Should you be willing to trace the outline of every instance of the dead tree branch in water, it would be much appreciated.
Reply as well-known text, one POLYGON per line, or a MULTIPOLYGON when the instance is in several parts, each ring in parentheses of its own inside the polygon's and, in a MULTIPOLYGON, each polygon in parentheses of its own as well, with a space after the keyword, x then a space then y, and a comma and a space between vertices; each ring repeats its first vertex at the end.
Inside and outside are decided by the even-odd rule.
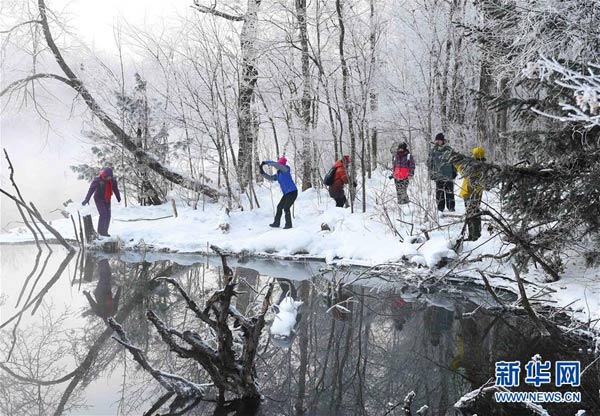
POLYGON ((31 208, 14 196, 4 190, 0 188, 0 193, 4 194, 15 202, 19 206, 24 208, 48 230, 58 241, 62 245, 66 248, 71 252, 74 252, 75 250, 62 236, 59 232, 47 223, 36 208, 31 202, 31 208))
MULTIPOLYGON (((34 226, 40 234, 47 248, 52 251, 47 242, 43 234, 35 222, 34 218, 30 212, 28 212, 32 223, 33 223, 33 227, 29 223, 20 205, 16 204, 18 210, 25 224, 29 229, 33 236, 35 240, 38 250, 41 249, 38 238, 37 234, 33 228, 34 226)), ((9 178, 11 182, 17 193, 19 200, 25 204, 25 201, 14 179, 14 168, 6 150, 7 149, 3 149, 10 173, 9 178)))
POLYGON ((549 337, 550 333, 540 320, 530 304, 523 284, 520 277, 520 274, 514 264, 512 266, 515 276, 519 290, 521 298, 521 302, 524 308, 535 324, 543 337, 549 337))
MULTIPOLYGON (((188 330, 180 330, 168 327, 151 309, 147 311, 146 317, 154 326, 162 339, 179 357, 192 360, 204 369, 218 391, 218 400, 222 403, 225 399, 225 394, 229 393, 238 398, 259 398, 260 394, 256 380, 256 370, 255 363, 261 333, 265 324, 265 315, 269 308, 273 285, 270 283, 260 311, 257 316, 245 317, 231 303, 233 297, 237 295, 235 277, 227 262, 226 257, 218 247, 210 247, 221 256, 225 280, 224 288, 214 292, 206 302, 204 310, 198 306, 176 279, 170 278, 158 278, 154 281, 168 283, 175 287, 186 303, 187 307, 197 318, 208 326, 214 335, 215 346, 196 331, 188 330), (242 345, 241 351, 236 347, 233 334, 235 321, 239 324, 237 330, 241 331, 242 345)), ((164 373, 151 367, 140 350, 129 342, 118 321, 112 320, 108 322, 118 335, 118 341, 128 349, 136 361, 168 390, 181 398, 202 397, 203 391, 193 388, 195 384, 179 377, 175 380, 165 380, 164 373)))
MULTIPOLYGON (((510 390, 505 387, 495 385, 493 379, 490 379, 480 387, 464 395, 454 404, 454 408, 460 411, 472 411, 479 399, 488 394, 496 392, 509 392, 510 390)), ((520 404, 531 412, 531 414, 541 416, 547 416, 551 415, 540 405, 532 402, 523 402, 518 404, 520 404)))
POLYGON ((40 213, 32 202, 28 205, 24 199, 14 179, 14 169, 8 154, 4 148, 4 154, 9 166, 10 174, 10 180, 17 193, 17 197, 0 188, 0 192, 14 201, 23 219, 25 224, 31 232, 39 249, 40 249, 39 241, 36 233, 27 220, 23 211, 24 208, 27 211, 34 226, 40 234, 47 248, 52 251, 42 232, 35 221, 36 220, 44 226, 51 234, 55 236, 59 243, 69 250, 69 252, 74 252, 75 250, 62 236, 58 231, 51 226, 45 221, 40 213))
POLYGON ((153 368, 147 359, 143 351, 139 348, 133 345, 125 333, 121 325, 112 318, 107 318, 108 325, 116 332, 117 336, 112 337, 127 349, 132 355, 134 359, 142 368, 148 372, 168 391, 176 394, 180 397, 202 397, 204 391, 203 387, 178 376, 162 372, 153 368))

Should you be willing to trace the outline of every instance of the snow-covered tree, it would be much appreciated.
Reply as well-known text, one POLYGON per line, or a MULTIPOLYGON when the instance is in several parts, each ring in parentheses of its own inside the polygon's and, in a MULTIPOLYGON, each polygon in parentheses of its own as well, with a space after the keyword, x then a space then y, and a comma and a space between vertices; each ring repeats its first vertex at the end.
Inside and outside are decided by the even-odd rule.
MULTIPOLYGON (((134 195, 140 205, 157 205, 165 202, 170 185, 159 175, 149 169, 134 156, 115 146, 116 138, 106 135, 101 131, 94 130, 83 133, 97 143, 102 143, 91 148, 96 160, 94 164, 83 164, 71 167, 74 171, 78 173, 80 178, 89 180, 98 175, 101 168, 105 166, 115 167, 115 172, 127 194, 134 195)), ((130 94, 123 95, 120 91, 115 93, 117 110, 123 117, 122 124, 129 135, 135 138, 137 145, 146 152, 156 158, 160 163, 165 164, 169 162, 169 154, 168 129, 165 119, 162 102, 148 97, 147 82, 136 72, 134 86, 130 94)))
POLYGON ((564 263, 564 255, 574 250, 580 253, 597 251, 600 231, 600 183, 597 179, 600 174, 600 127, 593 121, 596 111, 594 83, 596 67, 591 63, 600 61, 599 35, 600 19, 600 4, 588 0, 531 2, 511 0, 481 0, 476 3, 484 17, 480 26, 474 26, 470 33, 482 47, 482 57, 488 69, 487 75, 498 85, 504 85, 509 91, 486 91, 489 111, 510 111, 513 117, 510 130, 506 132, 508 149, 503 154, 503 166, 497 165, 487 172, 500 183, 506 213, 500 227, 507 238, 518 246, 520 265, 525 266, 532 260, 543 267, 552 279, 557 279, 564 263), (539 60, 541 54, 554 58, 539 60))

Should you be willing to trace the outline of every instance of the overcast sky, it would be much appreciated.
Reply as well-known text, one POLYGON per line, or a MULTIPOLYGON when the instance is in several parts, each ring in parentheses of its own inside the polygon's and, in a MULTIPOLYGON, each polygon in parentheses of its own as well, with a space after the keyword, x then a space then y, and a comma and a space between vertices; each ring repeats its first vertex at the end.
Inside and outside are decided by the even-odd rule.
POLYGON ((75 33, 80 35, 88 46, 100 49, 110 50, 115 48, 113 26, 120 21, 125 21, 135 27, 156 29, 165 23, 171 22, 178 16, 184 15, 193 3, 193 0, 104 0, 100 1, 82 0, 46 0, 47 7, 59 11, 63 10, 68 18, 70 26, 75 33))

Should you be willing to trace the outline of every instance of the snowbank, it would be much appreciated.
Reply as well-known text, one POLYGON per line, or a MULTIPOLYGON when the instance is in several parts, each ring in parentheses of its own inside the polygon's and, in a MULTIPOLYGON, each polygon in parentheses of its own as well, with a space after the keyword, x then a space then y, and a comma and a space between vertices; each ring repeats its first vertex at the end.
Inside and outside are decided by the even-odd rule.
MULTIPOLYGON (((475 242, 464 242, 459 253, 452 250, 463 226, 464 206, 461 199, 457 198, 456 214, 448 217, 438 216, 433 203, 433 193, 423 171, 417 170, 417 179, 409 186, 409 196, 414 203, 400 207, 396 203, 393 181, 388 180, 386 172, 379 171, 367 182, 367 213, 360 212, 361 201, 357 201, 356 213, 351 213, 349 208, 337 208, 324 189, 300 192, 293 209, 293 228, 288 230, 270 228, 275 208, 281 195, 278 185, 269 183, 256 187, 261 208, 227 213, 223 205, 206 203, 203 208, 195 210, 179 201, 177 205, 178 217, 174 217, 171 203, 147 207, 133 206, 125 207, 114 200, 110 235, 118 238, 123 250, 162 251, 181 254, 208 252, 212 243, 230 252, 281 258, 318 259, 337 264, 371 266, 387 263, 403 263, 416 274, 437 274, 441 277, 448 273, 467 276, 472 279, 481 279, 475 269, 485 270, 494 286, 516 291, 515 284, 510 265, 489 258, 473 264, 453 263, 451 259, 495 255, 510 249, 498 236, 490 235, 485 228, 481 239, 475 242), (330 230, 322 230, 322 224, 327 224, 330 230)), ((534 284, 527 285, 528 293, 533 296, 544 292, 543 298, 557 307, 565 307, 581 320, 600 320, 600 270, 584 268, 583 259, 575 257, 568 262, 562 279, 555 283, 545 283, 545 276, 539 271, 533 270, 523 277, 534 284)), ((0 235, 0 243, 16 243, 32 241, 32 235, 23 227, 0 235)), ((51 223, 63 236, 74 239, 74 230, 70 219, 61 219, 51 223)), ((82 214, 91 213, 95 223, 97 219, 96 209, 73 204, 67 208, 77 219, 77 210, 82 214)), ((491 195, 487 195, 488 203, 495 204, 491 195)), ((74 195, 72 200, 81 200, 74 195)))

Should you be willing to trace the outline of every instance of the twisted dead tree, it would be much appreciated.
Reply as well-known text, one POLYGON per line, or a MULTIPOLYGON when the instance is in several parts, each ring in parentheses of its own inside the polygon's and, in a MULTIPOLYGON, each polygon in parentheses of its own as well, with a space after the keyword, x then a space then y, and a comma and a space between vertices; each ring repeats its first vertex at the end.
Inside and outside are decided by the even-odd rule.
MULTIPOLYGON (((225 281, 225 287, 213 293, 202 310, 183 288, 175 278, 157 278, 156 281, 163 281, 174 286, 185 301, 188 308, 198 319, 208 326, 215 339, 210 340, 191 330, 182 331, 169 327, 151 310, 147 310, 147 318, 154 326, 162 339, 179 357, 191 360, 203 368, 218 391, 218 401, 223 404, 226 392, 237 398, 259 398, 260 394, 256 379, 255 361, 261 333, 265 323, 265 315, 270 305, 273 283, 269 284, 260 312, 257 316, 246 317, 231 304, 232 298, 237 295, 235 278, 232 269, 228 267, 226 257, 217 246, 210 247, 221 256, 225 281), (240 349, 234 340, 234 330, 241 331, 242 344, 240 349)), ((167 390, 178 398, 201 398, 205 391, 200 384, 156 369, 151 366, 142 351, 130 342, 125 331, 117 321, 111 319, 107 322, 116 333, 115 339, 125 347, 139 364, 147 371, 167 390)))
POLYGON ((53 79, 63 83, 75 90, 92 112, 113 135, 116 144, 120 144, 128 151, 132 153, 137 161, 155 172, 167 180, 184 188, 201 193, 215 200, 220 196, 220 192, 196 179, 189 178, 162 164, 156 156, 144 150, 135 139, 126 133, 100 106, 92 94, 71 68, 64 58, 54 39, 49 25, 47 8, 44 0, 38 0, 39 19, 31 22, 40 25, 47 45, 64 76, 50 73, 37 73, 13 82, 0 92, 0 97, 26 85, 31 82, 43 79, 53 79))

